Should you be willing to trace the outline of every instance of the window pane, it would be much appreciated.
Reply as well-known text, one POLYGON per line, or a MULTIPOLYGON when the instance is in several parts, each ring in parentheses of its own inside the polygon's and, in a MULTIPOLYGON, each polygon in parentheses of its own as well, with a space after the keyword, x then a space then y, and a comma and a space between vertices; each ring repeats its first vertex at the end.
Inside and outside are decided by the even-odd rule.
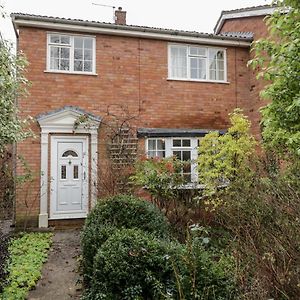
POLYGON ((212 69, 216 69, 216 61, 215 60, 211 60, 210 63, 209 68, 212 69))
POLYGON ((165 150, 165 141, 162 139, 158 139, 157 142, 157 150, 165 150))
POLYGON ((78 179, 79 178, 78 165, 74 165, 73 172, 73 177, 74 179, 78 179))
POLYGON ((172 46, 171 49, 171 63, 171 76, 177 78, 186 78, 187 76, 187 47, 178 47, 172 46))
POLYGON ((187 163, 185 163, 183 167, 183 173, 186 174, 190 174, 191 172, 191 164, 187 163))
POLYGON ((173 151, 173 155, 176 156, 177 159, 181 160, 181 153, 182 155, 181 151, 173 151))
POLYGON ((55 47, 50 47, 50 57, 53 58, 59 58, 59 49, 61 48, 55 47))
POLYGON ((148 150, 156 150, 156 140, 152 139, 153 140, 148 140, 148 150))
POLYGON ((190 55, 195 55, 200 56, 198 55, 205 56, 206 56, 206 50, 205 48, 197 47, 190 47, 190 55))
POLYGON ((185 161, 189 161, 191 158, 191 151, 182 151, 182 160, 185 161))
POLYGON ((81 60, 75 60, 74 63, 74 71, 83 71, 83 61, 81 60))
POLYGON ((92 62, 90 61, 85 61, 84 64, 84 71, 88 72, 92 72, 92 62))
POLYGON ((173 139, 173 147, 181 147, 181 139, 173 139))
POLYGON ((77 49, 77 47, 74 51, 74 57, 75 61, 77 59, 83 59, 83 53, 82 49, 77 49))
POLYGON ((191 70, 190 71, 190 75, 192 79, 206 79, 206 60, 205 58, 191 57, 190 60, 190 66, 191 70))
POLYGON ((69 36, 65 36, 61 35, 60 38, 60 43, 63 44, 70 44, 70 37, 69 36))
POLYGON ((156 151, 148 151, 148 157, 150 158, 154 158, 156 155, 156 151))
POLYGON ((189 172, 188 174, 184 174, 184 180, 186 183, 190 183, 191 181, 191 175, 189 172))
POLYGON ((69 70, 69 60, 63 59, 60 60, 60 65, 59 69, 62 70, 69 70))
POLYGON ((156 154, 156 156, 160 158, 164 158, 165 156, 165 151, 157 151, 156 154))
POLYGON ((50 42, 53 43, 59 43, 60 42, 60 38, 59 35, 51 35, 50 38, 50 42))
POLYGON ((84 48, 87 49, 92 49, 93 47, 93 39, 91 38, 85 38, 84 43, 84 48))
POLYGON ((218 74, 218 79, 221 80, 225 80, 224 75, 224 71, 219 71, 218 74))
POLYGON ((90 50, 86 50, 85 48, 84 53, 84 59, 87 60, 92 60, 92 51, 90 50))
POLYGON ((224 61, 222 60, 218 60, 217 62, 217 66, 218 70, 224 70, 224 61))
POLYGON ((68 157, 69 156, 74 157, 78 157, 78 155, 75 151, 71 150, 68 150, 64 152, 62 156, 63 157, 68 157))
POLYGON ((67 166, 63 165, 61 167, 61 179, 66 179, 66 167, 67 166))
POLYGON ((60 57, 65 59, 69 59, 70 55, 70 49, 68 48, 60 48, 60 57))
POLYGON ((224 58, 224 51, 223 50, 219 50, 219 52, 218 50, 216 55, 217 59, 223 60, 224 58))
POLYGON ((59 59, 51 58, 50 63, 50 69, 53 70, 59 70, 59 59))
POLYGON ((192 142, 188 139, 184 139, 186 140, 182 140, 182 146, 185 147, 190 147, 191 143, 192 142))
POLYGON ((216 49, 209 49, 209 58, 212 59, 216 59, 217 51, 216 49))
POLYGON ((81 48, 82 50, 83 46, 83 38, 81 37, 74 37, 74 47, 77 48, 81 48))
POLYGON ((217 80, 216 70, 210 70, 210 79, 213 80, 217 80))

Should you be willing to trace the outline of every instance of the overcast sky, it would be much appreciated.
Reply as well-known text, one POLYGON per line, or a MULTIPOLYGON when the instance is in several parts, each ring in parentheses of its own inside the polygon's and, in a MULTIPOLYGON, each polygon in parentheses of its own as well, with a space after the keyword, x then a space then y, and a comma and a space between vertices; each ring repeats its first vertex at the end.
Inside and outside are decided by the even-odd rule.
MULTIPOLYGON (((112 22, 113 12, 112 8, 92 5, 92 3, 107 5, 118 7, 120 6, 127 11, 127 24, 140 25, 205 32, 211 33, 218 19, 222 10, 228 10, 238 8, 261 5, 270 4, 272 0, 210 0, 206 1, 202 0, 147 0, 66 0, 0 0, 0 3, 4 5, 5 11, 9 14, 12 12, 18 12, 61 17, 74 18, 107 22, 112 22)), ((0 31, 5 39, 14 40, 14 34, 10 20, 8 19, 0 21, 0 31)))

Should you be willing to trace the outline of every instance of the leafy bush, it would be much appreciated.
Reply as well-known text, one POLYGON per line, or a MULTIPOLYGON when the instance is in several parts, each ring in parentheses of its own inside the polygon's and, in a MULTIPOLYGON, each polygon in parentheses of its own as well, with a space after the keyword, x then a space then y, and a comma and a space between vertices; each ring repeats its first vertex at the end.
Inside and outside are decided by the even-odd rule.
POLYGON ((175 289, 174 280, 174 275, 170 256, 175 256, 179 254, 182 249, 180 245, 158 239, 152 235, 136 229, 123 229, 115 232, 100 248, 94 260, 94 267, 92 287, 87 295, 85 299, 154 299, 166 299, 168 294, 172 295, 175 289))
POLYGON ((82 244, 83 266, 85 281, 87 285, 90 280, 92 273, 93 259, 96 254, 98 249, 114 231, 117 228, 137 228, 153 234, 158 237, 167 237, 169 232, 169 226, 167 220, 161 212, 154 205, 149 202, 133 196, 123 195, 118 195, 104 200, 100 200, 87 218, 85 224, 82 235, 82 244))
POLYGON ((4 289, 2 294, 0 294, 0 299, 9 299, 22 300, 26 298, 28 291, 34 287, 41 274, 41 269, 44 262, 46 261, 51 242, 51 234, 41 233, 31 233, 29 234, 25 234, 20 237, 13 240, 9 247, 10 260, 8 266, 8 271, 9 275, 7 280, 8 284, 4 289))
POLYGON ((186 227, 191 221, 199 217, 199 212, 197 203, 192 199, 199 194, 199 190, 192 187, 197 187, 192 183, 187 181, 182 172, 186 167, 190 165, 190 161, 182 161, 173 156, 174 157, 161 158, 157 157, 153 158, 143 158, 136 161, 134 175, 130 176, 134 184, 147 190, 148 193, 152 196, 151 200, 167 217, 171 225, 172 232, 180 241, 184 241, 186 232, 186 227), (189 189, 184 188, 185 183, 189 185, 189 189))
POLYGON ((236 283, 234 271, 235 266, 233 257, 225 252, 217 248, 215 248, 210 237, 200 235, 201 229, 206 231, 205 228, 195 226, 192 230, 192 236, 189 232, 183 254, 180 259, 181 260, 174 261, 174 271, 176 276, 177 290, 178 297, 182 300, 187 299, 199 299, 208 300, 212 299, 219 300, 225 300, 236 299, 236 283))
MULTIPOLYGON (((213 195, 220 187, 232 182, 237 178, 237 174, 241 175, 242 174, 249 173, 249 160, 253 159, 255 150, 256 141, 250 132, 251 124, 247 117, 243 115, 241 109, 235 109, 233 113, 229 114, 231 126, 225 134, 220 136, 218 132, 211 132, 201 139, 199 150, 198 164, 199 180, 205 187, 204 193, 207 195, 213 195)), ((218 202, 214 202, 212 206, 217 206, 218 202)))
POLYGON ((6 266, 8 262, 9 254, 8 252, 9 240, 10 237, 7 235, 3 235, 0 231, 0 294, 3 290, 3 288, 5 284, 6 280, 7 273, 6 266))
POLYGON ((236 270, 242 299, 300 299, 300 257, 300 240, 299 236, 300 226, 300 160, 296 159, 278 164, 279 158, 273 153, 255 153, 254 140, 250 133, 250 123, 236 111, 231 119, 232 126, 224 137, 208 135, 202 140, 200 146, 199 169, 200 177, 205 181, 208 191, 203 205, 214 211, 214 224, 221 226, 232 235, 232 249, 236 262, 236 270), (223 190, 218 188, 219 178, 227 180, 228 184, 223 190), (213 152, 211 149, 212 145, 216 145, 213 152))
POLYGON ((161 159, 156 157, 154 158, 144 158, 136 162, 135 169, 135 174, 131 178, 136 185, 146 188, 156 201, 158 206, 162 208, 171 200, 178 197, 179 190, 175 188, 185 183, 181 171, 184 163, 174 157, 165 158, 161 159))
POLYGON ((234 241, 233 245, 237 263, 241 267, 237 270, 240 280, 240 286, 242 293, 247 295, 246 299, 267 299, 271 298, 278 299, 300 299, 300 272, 299 268, 300 260, 300 239, 299 235, 300 227, 300 175, 299 170, 294 173, 269 177, 262 177, 257 171, 256 176, 252 178, 252 183, 236 182, 226 194, 222 195, 224 204, 216 210, 216 220, 231 233, 234 241))

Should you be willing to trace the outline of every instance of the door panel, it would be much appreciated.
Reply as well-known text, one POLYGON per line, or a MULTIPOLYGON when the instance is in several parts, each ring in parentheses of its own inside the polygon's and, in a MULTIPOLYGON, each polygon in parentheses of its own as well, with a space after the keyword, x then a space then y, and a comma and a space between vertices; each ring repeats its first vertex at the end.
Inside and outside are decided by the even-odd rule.
POLYGON ((56 209, 59 213, 59 211, 82 211, 83 207, 82 182, 82 177, 83 169, 82 171, 83 161, 83 142, 57 142, 57 155, 58 153, 57 161, 58 165, 57 184, 57 198, 56 209))

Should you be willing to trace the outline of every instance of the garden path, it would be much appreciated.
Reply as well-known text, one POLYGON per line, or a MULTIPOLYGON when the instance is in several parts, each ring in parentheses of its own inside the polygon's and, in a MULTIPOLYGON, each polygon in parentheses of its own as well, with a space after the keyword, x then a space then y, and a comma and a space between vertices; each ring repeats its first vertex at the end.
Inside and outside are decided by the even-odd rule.
POLYGON ((28 300, 57 300, 80 299, 81 293, 81 284, 78 284, 80 277, 77 271, 78 265, 77 258, 80 253, 80 232, 77 230, 69 230, 65 231, 55 231, 54 234, 52 247, 49 252, 48 261, 43 265, 42 276, 37 285, 35 290, 30 291, 28 298, 28 300))

